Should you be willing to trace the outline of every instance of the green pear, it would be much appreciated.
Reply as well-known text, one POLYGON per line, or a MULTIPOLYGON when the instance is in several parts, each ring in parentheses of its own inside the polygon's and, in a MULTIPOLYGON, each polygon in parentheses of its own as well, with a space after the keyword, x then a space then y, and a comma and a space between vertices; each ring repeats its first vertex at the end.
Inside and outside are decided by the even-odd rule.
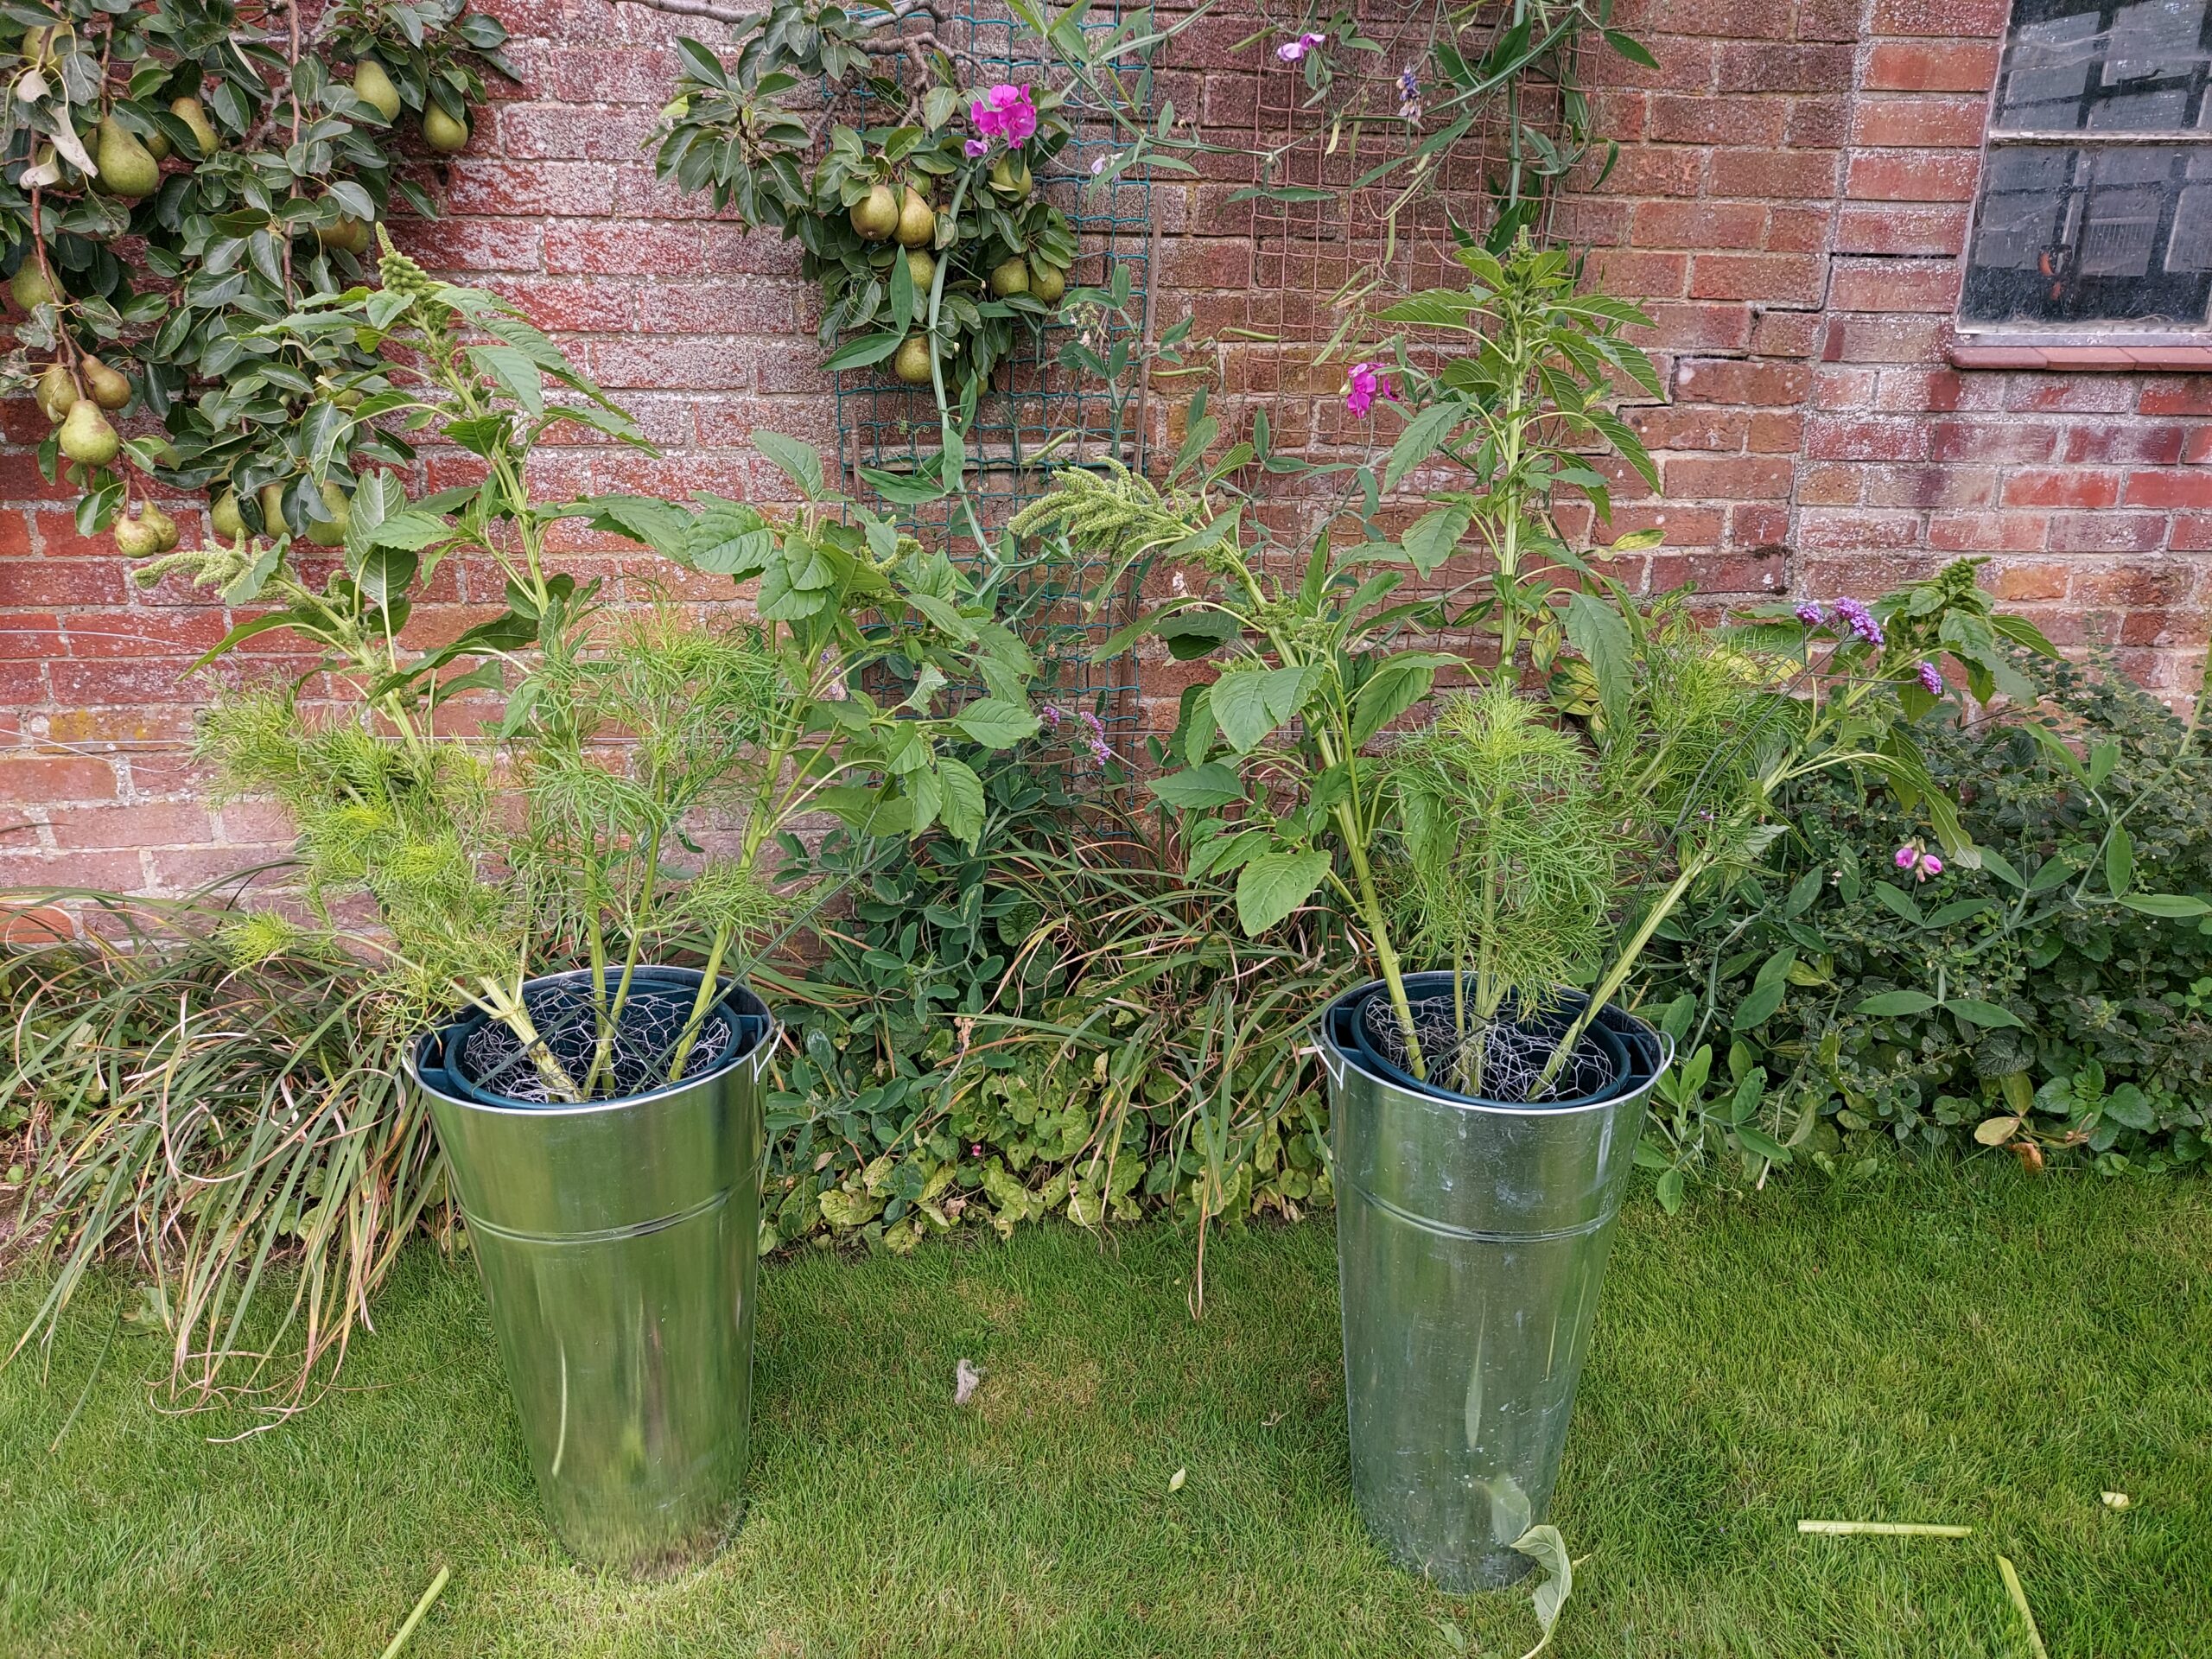
POLYGON ((150 519, 154 510, 149 507, 148 517, 135 518, 127 515, 118 517, 114 524, 112 534, 118 550, 128 557, 141 558, 150 556, 162 551, 160 530, 150 519))
POLYGON ((458 153, 469 141, 470 130, 467 122, 454 118, 434 104, 424 111, 422 125, 425 143, 433 152, 442 155, 458 153))
POLYGON ((913 385, 930 385, 932 379, 931 361, 927 339, 920 334, 914 334, 906 339, 899 348, 893 361, 894 374, 901 382, 913 385))
POLYGON ((236 492, 226 489, 213 503, 210 515, 211 526, 217 536, 226 542, 233 542, 245 532, 245 526, 236 492))
POLYGON ((93 156, 99 172, 94 184, 104 193, 122 200, 137 200, 156 190, 161 178, 158 162, 135 135, 122 126, 111 115, 102 118, 97 130, 97 148, 93 156))
POLYGON ((387 121, 396 119, 403 107, 401 95, 381 62, 373 56, 357 61, 352 86, 355 93, 382 113, 387 121))
POLYGON ((125 376, 105 365, 96 356, 87 353, 81 359, 80 368, 88 394, 102 409, 113 410, 123 408, 130 402, 132 393, 130 383, 125 376))
POLYGON ((998 297, 1004 298, 1029 293, 1031 285, 1029 271, 1025 261, 1018 256, 1001 263, 990 271, 988 281, 991 292, 998 297))
POLYGON ((166 159, 170 156, 172 149, 171 141, 165 132, 157 128, 142 141, 146 149, 157 162, 166 159))
POLYGON ((1027 163, 1013 154, 1001 156, 992 165, 988 175, 989 188, 997 194, 1010 200, 1026 197, 1030 194, 1033 180, 1027 163))
POLYGON ((192 132, 199 146, 202 160, 219 149, 219 138, 201 102, 196 97, 184 96, 172 100, 168 107, 171 112, 179 118, 192 132))
POLYGON ((65 365, 58 361, 48 365, 41 374, 35 388, 35 399, 51 423, 60 423, 80 397, 75 380, 65 365))
POLYGON ((148 502, 143 511, 142 522, 156 532, 156 552, 170 552, 176 547, 180 539, 180 531, 175 521, 155 504, 148 502))
POLYGON ((306 532, 308 539, 317 545, 333 547, 344 544, 350 519, 350 502, 335 483, 325 482, 321 488, 321 500, 330 517, 326 520, 310 522, 306 532))
POLYGON ((900 213, 899 200, 887 185, 876 184, 865 197, 849 210, 849 221, 855 232, 869 243, 880 243, 890 238, 899 226, 900 213))
POLYGON ((1066 272, 1039 262, 1032 268, 1030 275, 1030 292, 1033 297, 1048 305, 1057 305, 1065 295, 1066 285, 1066 272))
POLYGON ((34 253, 26 258, 10 280, 10 292, 16 303, 27 313, 35 310, 38 305, 55 303, 59 298, 34 253))
POLYGON ((262 486, 258 496, 264 533, 272 537, 284 533, 289 528, 283 508, 285 486, 282 481, 274 481, 262 486))
POLYGON ((917 248, 908 251, 905 256, 913 286, 918 296, 926 296, 933 284, 937 269, 937 263, 932 254, 927 250, 917 248))
POLYGON ((929 201, 918 193, 910 188, 906 191, 895 231, 895 237, 899 245, 910 250, 925 248, 933 242, 937 227, 936 214, 929 201))
POLYGON ((371 244, 368 226, 358 218, 342 214, 333 224, 317 226, 315 232, 319 242, 323 247, 339 249, 359 257, 365 253, 371 244))
POLYGON ((70 460, 96 467, 105 466, 115 459, 120 449, 120 438, 97 404, 89 397, 80 397, 70 407, 59 431, 60 451, 70 460))

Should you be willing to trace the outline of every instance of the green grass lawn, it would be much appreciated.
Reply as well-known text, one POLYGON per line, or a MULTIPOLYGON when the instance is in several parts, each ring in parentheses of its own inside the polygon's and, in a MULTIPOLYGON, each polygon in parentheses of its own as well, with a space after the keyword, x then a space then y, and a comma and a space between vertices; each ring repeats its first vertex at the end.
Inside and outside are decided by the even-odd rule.
MULTIPOLYGON (((425 1655, 1520 1655, 1535 1639, 1525 1593, 1451 1599, 1391 1568, 1365 1541, 1349 1503, 1331 1228, 1325 1224, 1211 1240, 1205 1320, 1185 1310, 1191 1240, 1167 1228, 1131 1229, 1105 1244, 1062 1227, 860 1263, 810 1255, 765 1274, 751 1504, 742 1531, 713 1564, 668 1582, 601 1580, 569 1566, 543 1529, 474 1274, 419 1249, 404 1265, 333 1396, 306 1414, 232 1445, 210 1442, 253 1426, 243 1413, 167 1417, 149 1399, 154 1344, 126 1333, 93 1370, 122 1284, 72 1319, 41 1381, 34 1354, 0 1376, 0 1652, 29 1655, 376 1655, 441 1564, 453 1579, 407 1650, 425 1655), (968 1355, 987 1376, 974 1406, 951 1405, 955 1360, 968 1355)), ((1914 1175, 1851 1193, 1777 1192, 1666 1220, 1640 1202, 1624 1221, 1553 1516, 1582 1563, 1554 1651, 1564 1656, 2024 1656, 2030 1650, 1993 1565, 2000 1550, 2018 1564, 2054 1659, 2212 1655, 2212 1195, 2202 1183, 2025 1178, 1986 1166, 1967 1177, 1914 1175), (1966 1541, 1799 1537, 1802 1516, 1969 1522, 1966 1541)), ((0 1287, 0 1311, 19 1324, 36 1286, 0 1287)))

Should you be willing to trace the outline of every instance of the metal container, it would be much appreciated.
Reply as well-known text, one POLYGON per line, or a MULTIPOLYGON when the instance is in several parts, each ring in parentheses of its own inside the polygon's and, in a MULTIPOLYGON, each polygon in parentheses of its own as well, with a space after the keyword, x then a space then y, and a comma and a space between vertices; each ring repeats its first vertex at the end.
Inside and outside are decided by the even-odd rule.
POLYGON ((1367 1069, 1352 1038, 1351 1010, 1376 987, 1370 982, 1332 1002, 1320 1022, 1319 1049, 1330 1077, 1341 1301, 1354 1497, 1366 1526, 1395 1560, 1452 1591, 1508 1585, 1534 1566, 1510 1545, 1546 1518, 1619 1207, 1651 1088, 1671 1058, 1671 1044, 1643 1021, 1612 1007, 1599 1015, 1633 1057, 1624 1093, 1556 1108, 1453 1099, 1388 1080, 1367 1069))
POLYGON ((484 1103, 455 1092, 442 1046, 455 1027, 425 1037, 408 1055, 409 1076, 428 1099, 466 1221, 543 1499, 560 1538, 586 1564, 641 1573, 673 1567, 716 1546, 734 1520, 747 1460, 750 1377, 757 1268, 762 1075, 775 1046, 773 1017, 749 988, 733 993, 758 1040, 720 1069, 644 1095, 578 1106, 484 1103))

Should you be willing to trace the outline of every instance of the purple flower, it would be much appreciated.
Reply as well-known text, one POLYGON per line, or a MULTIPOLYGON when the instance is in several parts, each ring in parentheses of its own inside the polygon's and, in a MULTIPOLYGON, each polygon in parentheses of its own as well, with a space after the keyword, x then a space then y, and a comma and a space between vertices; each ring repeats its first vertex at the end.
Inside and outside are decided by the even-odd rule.
POLYGON ((1402 69, 1397 84, 1400 98, 1399 118, 1417 125, 1422 115, 1419 83, 1414 67, 1409 64, 1402 69))
POLYGON ((1850 635, 1878 647, 1885 644, 1884 632, 1869 609, 1855 599, 1842 596, 1834 602, 1837 616, 1847 625, 1850 635))
POLYGON ((1348 410, 1356 416, 1365 417, 1370 414, 1374 399, 1378 394, 1391 403, 1401 401, 1394 385, 1380 372, 1383 365, 1371 362, 1362 362, 1353 365, 1350 372, 1345 404, 1348 410))
POLYGON ((1039 717, 1047 730, 1057 730, 1063 717, 1063 712, 1056 706, 1046 705, 1039 709, 1039 717))
POLYGON ((1919 682, 1930 696, 1941 698, 1945 695, 1947 688, 1942 674, 1935 663, 1924 660, 1917 665, 1916 672, 1919 682))
POLYGON ((1910 869, 1917 863, 1920 855, 1919 849, 1915 845, 1908 843, 1898 848, 1894 856, 1895 865, 1901 869, 1910 869))
POLYGON ((963 148, 965 153, 970 159, 980 158, 988 153, 989 146, 986 139, 976 137, 965 141, 963 148))
MULTIPOLYGON (((1027 83, 1018 86, 1001 82, 990 87, 983 98, 971 103, 970 118, 977 131, 987 137, 1002 137, 1011 148, 1017 148, 1037 130, 1037 115, 1027 83)), ((970 148, 969 155, 981 153, 970 148)))
POLYGON ((1324 43, 1326 38, 1325 34, 1316 32, 1301 33, 1294 41, 1287 41, 1278 47, 1276 54, 1281 60, 1287 63, 1299 61, 1313 48, 1324 43))
POLYGON ((1944 868, 1943 860, 1936 854, 1926 851, 1921 842, 1916 840, 1899 847, 1895 855, 1896 865, 1901 870, 1912 872, 1916 883, 1942 874, 1944 868))
POLYGON ((1941 874, 1944 868, 1942 860, 1935 853, 1929 853, 1923 855, 1919 862, 1919 875, 1922 880, 1941 874))
POLYGON ((1802 624, 1808 628, 1820 626, 1826 621, 1826 613, 1821 605, 1816 601, 1808 600, 1795 607, 1794 614, 1802 624))

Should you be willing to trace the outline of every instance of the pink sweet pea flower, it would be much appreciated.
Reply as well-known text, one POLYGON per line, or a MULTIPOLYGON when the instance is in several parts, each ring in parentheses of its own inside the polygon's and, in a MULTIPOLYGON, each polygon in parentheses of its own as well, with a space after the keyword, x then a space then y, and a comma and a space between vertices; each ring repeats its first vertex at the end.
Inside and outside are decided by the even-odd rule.
POLYGON ((1326 38, 1325 33, 1307 32, 1300 35, 1295 40, 1285 42, 1277 48, 1277 57, 1282 61, 1288 63, 1299 61, 1313 48, 1324 43, 1326 38))
POLYGON ((1345 402, 1347 410, 1356 416, 1365 417, 1370 414, 1375 397, 1379 395, 1390 403, 1401 401, 1394 385, 1380 372, 1383 365, 1372 362, 1362 362, 1353 365, 1350 374, 1345 402))
POLYGON ((1037 130, 1037 115, 1027 83, 1018 86, 1002 83, 991 86, 983 98, 971 104, 971 120, 980 135, 1003 137, 1011 148, 1017 148, 1037 130))

